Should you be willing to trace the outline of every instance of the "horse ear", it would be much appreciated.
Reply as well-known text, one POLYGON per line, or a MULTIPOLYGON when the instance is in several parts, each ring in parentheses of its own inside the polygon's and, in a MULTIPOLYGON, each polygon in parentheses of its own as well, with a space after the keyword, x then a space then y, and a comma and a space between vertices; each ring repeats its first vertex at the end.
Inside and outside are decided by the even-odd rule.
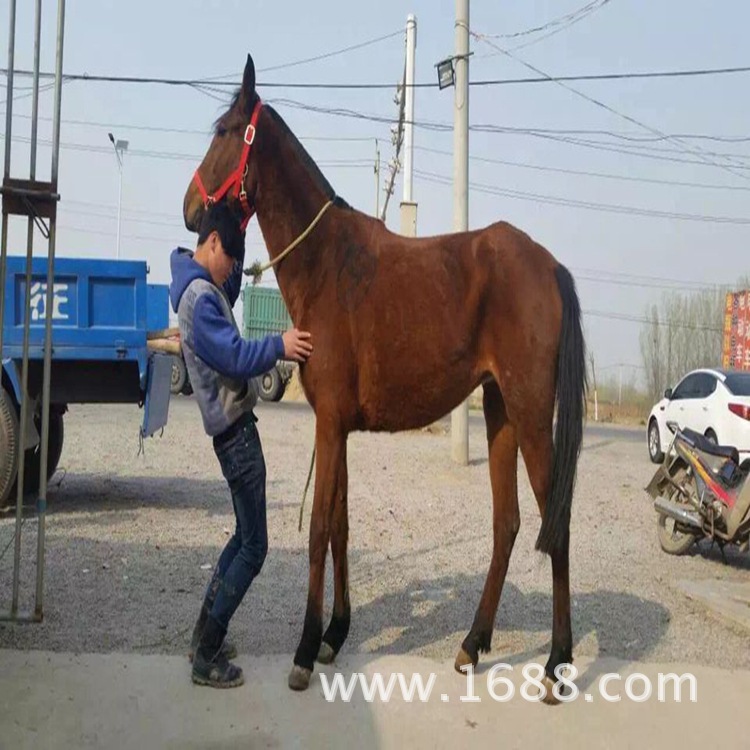
POLYGON ((243 75, 242 90, 244 103, 247 110, 251 110, 255 97, 256 77, 254 63, 250 54, 248 54, 246 64, 243 75))

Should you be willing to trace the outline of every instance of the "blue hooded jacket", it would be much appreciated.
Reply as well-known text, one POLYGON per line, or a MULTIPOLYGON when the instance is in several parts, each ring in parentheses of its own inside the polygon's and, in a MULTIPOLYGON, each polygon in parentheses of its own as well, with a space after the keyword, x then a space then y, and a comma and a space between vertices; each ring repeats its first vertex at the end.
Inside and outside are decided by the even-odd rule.
POLYGON ((229 278, 221 289, 214 284, 208 271, 195 261, 192 251, 179 247, 171 253, 172 281, 170 287, 171 304, 178 316, 183 353, 193 389, 201 410, 206 431, 210 436, 218 435, 233 424, 244 412, 252 409, 257 401, 257 392, 254 385, 248 388, 248 381, 270 370, 285 355, 282 335, 273 335, 257 340, 244 339, 240 334, 232 310, 239 296, 243 262, 237 261, 229 278))

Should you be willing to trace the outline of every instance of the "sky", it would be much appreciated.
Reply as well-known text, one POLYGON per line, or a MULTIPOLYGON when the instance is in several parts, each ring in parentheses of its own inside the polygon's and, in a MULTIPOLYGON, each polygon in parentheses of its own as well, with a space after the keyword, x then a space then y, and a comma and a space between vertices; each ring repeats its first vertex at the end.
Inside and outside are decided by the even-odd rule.
MULTIPOLYGON (((697 77, 591 81, 565 84, 608 109, 553 83, 471 86, 469 102, 470 125, 491 125, 496 132, 471 131, 469 225, 472 230, 505 219, 529 234, 573 271, 581 298, 587 343, 602 377, 624 368, 624 377, 640 376, 639 321, 647 307, 671 290, 690 291, 706 285, 731 284, 749 272, 750 101, 745 94, 750 72, 697 77)), ((381 154, 380 207, 393 149, 390 123, 309 111, 302 106, 350 110, 396 121, 395 92, 404 70, 406 18, 412 12, 417 18, 416 82, 436 82, 435 63, 454 53, 455 3, 442 0, 351 2, 151 0, 78 0, 66 3, 64 73, 239 81, 248 52, 255 59, 260 97, 272 104, 302 141, 340 196, 370 215, 376 212, 375 143, 381 154), (388 87, 365 90, 292 88, 281 83, 378 83, 388 87), (290 64, 379 38, 388 39, 297 66, 290 64)), ((58 256, 116 258, 119 170, 108 132, 129 142, 122 173, 121 258, 146 260, 151 283, 169 283, 169 252, 177 245, 192 247, 196 238, 183 229, 181 207, 186 188, 209 143, 211 123, 223 111, 231 92, 159 85, 73 81, 62 87, 58 256)), ((572 25, 559 24, 531 34, 524 33, 580 9, 588 0, 471 2, 470 82, 537 77, 523 62, 550 76, 716 68, 748 65, 746 31, 750 22, 750 4, 738 0, 680 2, 676 0, 610 0, 572 25)), ((418 235, 452 232, 453 89, 420 88, 415 91, 414 169, 413 198, 418 204, 418 235), (420 123, 442 123, 447 129, 424 128, 420 123)), ((28 176, 31 78, 15 77, 12 175, 28 176)), ((34 2, 19 0, 15 68, 32 68, 34 2)), ((57 2, 43 0, 42 71, 54 71, 57 2)), ((40 94, 40 140, 51 140, 52 90, 40 94)), ((0 0, 0 67, 7 67, 9 0, 0 0)), ((403 175, 397 175, 386 224, 398 232, 403 175)), ((248 261, 267 257, 255 219, 248 230, 248 261)), ((11 226, 11 255, 25 252, 25 224, 18 218, 11 226)), ((0 74, 0 138, 4 149, 6 77, 0 74)), ((49 176, 50 146, 39 145, 39 178, 49 176)), ((38 236, 35 254, 46 255, 46 245, 38 236)))

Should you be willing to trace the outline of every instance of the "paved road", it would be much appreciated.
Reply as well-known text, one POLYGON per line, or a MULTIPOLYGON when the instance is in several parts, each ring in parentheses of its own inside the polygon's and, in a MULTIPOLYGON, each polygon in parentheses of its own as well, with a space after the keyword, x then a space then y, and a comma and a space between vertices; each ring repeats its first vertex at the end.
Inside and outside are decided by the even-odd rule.
POLYGON ((185 657, 125 654, 76 654, 0 651, 0 746, 22 750, 34 748, 189 748, 287 747, 332 748, 357 746, 362 749, 411 747, 600 748, 665 747, 678 743, 684 749, 726 745, 743 746, 742 718, 750 688, 750 674, 689 665, 628 663, 607 659, 577 661, 579 698, 568 704, 552 707, 523 700, 521 667, 491 675, 489 658, 480 665, 474 680, 474 701, 460 700, 467 690, 466 680, 454 672, 451 664, 410 657, 348 656, 336 666, 317 668, 309 691, 294 694, 285 686, 291 655, 260 657, 241 655, 238 661, 246 673, 246 685, 227 691, 196 687, 191 682, 185 657), (369 678, 378 671, 386 684, 392 675, 403 674, 408 682, 413 674, 421 674, 424 685, 435 675, 431 698, 406 702, 397 687, 390 701, 366 701, 357 689, 350 702, 325 700, 318 672, 325 671, 330 681, 339 670, 347 683, 355 671, 369 678), (692 702, 688 683, 683 683, 677 703, 673 684, 659 674, 694 675, 696 703, 692 702), (644 702, 634 702, 629 696, 643 696, 651 686, 652 696, 644 702), (727 717, 721 721, 696 721, 697 717, 727 717), (495 675, 494 698, 490 697, 488 682, 495 675), (603 686, 601 680, 606 674, 615 676, 603 686), (603 696, 621 697, 619 702, 609 702, 603 696), (627 676, 641 674, 630 685, 627 676), (659 691, 660 680, 668 689, 659 691), (505 680, 511 677, 513 692, 505 680))

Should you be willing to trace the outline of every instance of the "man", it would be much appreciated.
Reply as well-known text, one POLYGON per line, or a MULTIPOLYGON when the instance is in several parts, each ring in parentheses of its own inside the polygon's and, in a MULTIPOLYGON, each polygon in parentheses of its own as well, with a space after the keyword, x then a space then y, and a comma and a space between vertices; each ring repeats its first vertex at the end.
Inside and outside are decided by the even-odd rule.
POLYGON ((224 476, 230 488, 237 528, 220 556, 207 590, 191 643, 192 680, 198 684, 224 688, 244 684, 242 670, 228 661, 236 655, 236 649, 224 640, 230 620, 253 580, 261 570, 267 551, 266 497, 265 492, 266 474, 264 458, 253 409, 257 401, 257 391, 251 379, 271 369, 280 358, 304 362, 312 351, 311 334, 294 329, 259 340, 245 340, 240 335, 231 310, 239 295, 245 251, 244 236, 236 219, 225 202, 210 206, 202 219, 195 253, 180 247, 173 251, 171 258, 172 281, 170 291, 172 305, 178 316, 182 351, 206 432, 211 437, 224 476))

